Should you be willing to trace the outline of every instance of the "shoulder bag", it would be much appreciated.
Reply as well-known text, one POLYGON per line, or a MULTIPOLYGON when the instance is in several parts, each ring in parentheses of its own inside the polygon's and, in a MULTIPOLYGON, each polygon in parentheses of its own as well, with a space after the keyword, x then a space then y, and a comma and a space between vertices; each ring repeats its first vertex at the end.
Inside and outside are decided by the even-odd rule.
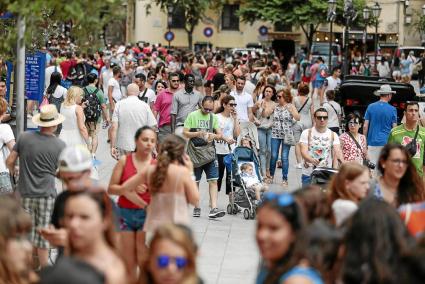
POLYGON ((410 153, 411 157, 415 156, 415 155, 417 151, 417 143, 416 143, 419 130, 419 126, 418 124, 417 129, 415 135, 412 141, 405 145, 405 149, 410 153))
MULTIPOLYGON (((294 134, 294 128, 298 122, 293 119, 293 123, 292 124, 289 128, 289 131, 286 133, 285 134, 283 141, 284 144, 292 146, 295 146, 297 142, 295 139, 294 134)), ((290 113, 289 109, 288 109, 285 107, 288 112, 290 113)))
MULTIPOLYGON (((216 153, 214 143, 214 141, 210 142, 206 141, 205 139, 199 138, 205 141, 206 145, 200 145, 196 146, 194 142, 194 138, 191 138, 188 143, 187 152, 192 161, 194 168, 198 168, 211 162, 216 160, 216 153)), ((214 115, 210 114, 210 119, 209 132, 213 134, 213 116, 214 115)))
POLYGON ((363 161, 363 165, 367 167, 372 169, 375 167, 372 168, 371 165, 374 165, 368 159, 366 159, 364 152, 361 146, 352 134, 348 131, 347 133, 351 139, 355 142, 357 148, 360 150, 363 161))

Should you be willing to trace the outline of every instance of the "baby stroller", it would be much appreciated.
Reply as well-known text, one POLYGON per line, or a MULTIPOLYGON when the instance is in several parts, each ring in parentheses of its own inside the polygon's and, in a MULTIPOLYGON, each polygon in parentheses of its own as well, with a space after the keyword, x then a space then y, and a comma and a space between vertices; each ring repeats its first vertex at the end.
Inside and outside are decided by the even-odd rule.
POLYGON ((339 171, 336 169, 324 167, 315 167, 311 175, 311 184, 319 186, 323 192, 326 188, 326 187, 334 174, 335 174, 339 171))
POLYGON ((233 153, 228 156, 229 158, 225 159, 226 170, 230 171, 231 175, 231 193, 233 197, 227 207, 227 214, 234 215, 243 210, 244 219, 255 219, 256 209, 257 206, 254 204, 255 196, 255 192, 248 190, 241 176, 240 167, 242 163, 252 163, 256 175, 260 183, 262 179, 260 171, 259 161, 253 150, 247 147, 238 146, 234 149, 233 153))

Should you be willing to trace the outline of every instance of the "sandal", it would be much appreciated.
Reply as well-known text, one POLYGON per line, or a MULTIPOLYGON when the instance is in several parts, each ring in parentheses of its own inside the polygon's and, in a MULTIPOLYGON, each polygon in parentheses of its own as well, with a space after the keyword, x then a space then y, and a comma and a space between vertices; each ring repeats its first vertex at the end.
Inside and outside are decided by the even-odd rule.
POLYGON ((273 178, 269 177, 265 177, 264 179, 264 183, 268 184, 272 184, 273 182, 273 178))

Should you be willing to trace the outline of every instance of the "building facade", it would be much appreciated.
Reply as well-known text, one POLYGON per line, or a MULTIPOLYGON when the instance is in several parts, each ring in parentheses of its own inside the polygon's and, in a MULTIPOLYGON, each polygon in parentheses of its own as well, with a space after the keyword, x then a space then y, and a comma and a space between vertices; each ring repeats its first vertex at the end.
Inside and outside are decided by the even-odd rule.
MULTIPOLYGON (((207 18, 196 27, 193 34, 193 42, 195 46, 210 46, 224 48, 246 47, 251 44, 263 44, 270 45, 277 41, 291 41, 297 46, 304 46, 306 42, 303 33, 295 28, 277 26, 270 23, 257 21, 252 25, 241 22, 235 14, 240 4, 226 4, 220 12, 210 10, 206 13, 207 18), (204 29, 209 28, 212 34, 208 37, 204 29), (265 27, 268 34, 261 34, 265 27)), ((182 18, 176 10, 169 18, 166 11, 161 11, 159 7, 153 5, 148 16, 146 14, 145 1, 128 0, 127 31, 127 39, 132 42, 143 41, 154 43, 169 44, 165 38, 165 32, 170 31, 174 34, 174 38, 170 43, 174 47, 188 47, 188 35, 182 27, 182 18)), ((421 45, 425 40, 414 25, 423 14, 422 10, 425 0, 378 0, 380 1, 367 1, 369 7, 378 2, 382 8, 378 29, 378 43, 383 46, 421 45)), ((350 31, 350 44, 364 43, 363 28, 352 27, 350 31)), ((320 26, 314 41, 328 42, 329 37, 329 24, 326 23, 320 26)), ((369 50, 373 49, 375 26, 368 26, 366 41, 369 50)), ((334 25, 333 41, 342 44, 343 27, 334 25)), ((358 11, 360 18, 363 11, 358 11)))

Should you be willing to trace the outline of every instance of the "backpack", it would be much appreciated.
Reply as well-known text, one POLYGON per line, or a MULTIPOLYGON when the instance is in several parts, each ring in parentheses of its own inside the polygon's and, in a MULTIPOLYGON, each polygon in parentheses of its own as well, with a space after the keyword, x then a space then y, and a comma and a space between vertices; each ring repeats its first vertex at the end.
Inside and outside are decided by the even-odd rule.
POLYGON ((86 119, 86 121, 91 122, 97 122, 100 117, 101 113, 101 104, 98 97, 97 96, 99 89, 95 88, 97 89, 93 92, 91 93, 88 92, 87 88, 83 88, 85 94, 84 95, 83 102, 87 101, 86 107, 84 108, 84 112, 86 119))
POLYGON ((322 63, 319 67, 320 72, 320 76, 323 78, 329 77, 328 76, 328 69, 327 65, 323 64, 322 63))
POLYGON ((78 63, 70 69, 67 80, 68 79, 71 80, 75 86, 76 85, 81 86, 87 73, 86 67, 84 63, 78 63))

